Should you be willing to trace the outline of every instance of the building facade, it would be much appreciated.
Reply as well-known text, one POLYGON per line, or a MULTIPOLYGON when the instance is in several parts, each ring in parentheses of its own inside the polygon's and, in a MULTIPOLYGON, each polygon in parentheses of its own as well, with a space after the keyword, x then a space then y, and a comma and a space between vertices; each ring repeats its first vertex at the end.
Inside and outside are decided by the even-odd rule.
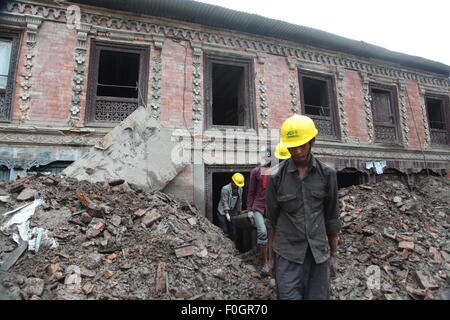
POLYGON ((1 178, 5 181, 14 180, 18 174, 32 170, 57 172, 77 159, 141 104, 147 106, 163 127, 172 129, 174 137, 189 151, 189 165, 163 190, 195 203, 212 221, 221 185, 227 182, 231 173, 239 170, 246 174, 257 164, 260 148, 278 140, 278 131, 284 119, 295 113, 307 114, 314 119, 320 131, 314 153, 339 171, 340 186, 388 178, 392 175, 403 175, 407 179, 424 170, 446 176, 450 168, 450 98, 449 66, 424 59, 382 50, 372 57, 362 52, 358 46, 337 36, 328 40, 322 32, 313 29, 310 41, 306 36, 310 29, 299 30, 300 40, 288 38, 290 30, 271 33, 262 27, 270 20, 262 18, 251 31, 231 29, 224 22, 239 24, 246 14, 190 1, 173 1, 174 5, 162 8, 142 0, 128 1, 142 10, 120 7, 120 1, 7 1, 0 14, 0 150, 1 178), (220 19, 207 19, 207 12, 223 13, 220 19), (203 18, 194 19, 193 9, 204 10, 203 18))

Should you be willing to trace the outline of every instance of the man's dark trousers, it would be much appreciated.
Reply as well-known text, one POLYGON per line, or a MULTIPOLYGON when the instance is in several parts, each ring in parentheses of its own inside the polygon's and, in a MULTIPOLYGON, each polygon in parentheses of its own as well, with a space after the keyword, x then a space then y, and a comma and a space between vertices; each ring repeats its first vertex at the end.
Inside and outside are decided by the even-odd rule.
POLYGON ((283 300, 328 300, 330 296, 330 269, 328 260, 320 264, 316 264, 310 248, 308 247, 305 258, 304 263, 300 264, 289 261, 276 254, 275 274, 278 290, 278 299, 283 300))

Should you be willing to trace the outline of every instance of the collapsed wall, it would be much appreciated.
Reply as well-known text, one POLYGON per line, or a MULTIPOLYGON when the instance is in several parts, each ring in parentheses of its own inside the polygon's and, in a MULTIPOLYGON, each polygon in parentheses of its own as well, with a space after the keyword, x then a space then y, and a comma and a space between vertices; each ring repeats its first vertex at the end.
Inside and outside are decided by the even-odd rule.
POLYGON ((171 132, 167 129, 162 128, 159 122, 153 118, 150 109, 141 106, 111 131, 98 143, 85 154, 62 172, 65 176, 92 182, 105 182, 123 179, 130 185, 149 191, 162 190, 186 165, 177 157, 172 155, 177 143, 171 140, 171 132))

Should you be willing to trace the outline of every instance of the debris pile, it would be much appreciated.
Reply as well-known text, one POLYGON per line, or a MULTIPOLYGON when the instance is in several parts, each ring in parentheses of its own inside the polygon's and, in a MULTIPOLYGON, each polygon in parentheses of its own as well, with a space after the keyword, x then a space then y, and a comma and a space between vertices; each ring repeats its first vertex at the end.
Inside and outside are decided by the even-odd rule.
MULTIPOLYGON (((122 180, 99 183, 91 183, 70 178, 40 175, 29 175, 8 186, 10 194, 2 196, 0 204, 0 226, 5 222, 4 213, 22 205, 26 201, 32 201, 38 196, 44 200, 44 204, 38 207, 30 219, 30 228, 37 227, 47 230, 48 236, 57 240, 58 246, 41 246, 38 252, 26 251, 7 272, 0 272, 0 293, 16 299, 274 299, 274 290, 267 281, 258 278, 255 267, 247 264, 237 257, 238 253, 229 239, 225 237, 219 228, 212 224, 187 202, 181 202, 166 194, 160 192, 148 193, 122 180)), ((7 260, 18 246, 7 235, 0 233, 0 261, 7 260)))
MULTIPOLYGON (((258 271, 258 259, 255 249, 240 255, 227 237, 187 202, 181 202, 166 194, 159 192, 148 193, 135 185, 120 180, 92 183, 69 178, 31 174, 7 186, 0 186, 0 226, 4 226, 11 215, 3 214, 41 199, 45 202, 37 207, 29 219, 30 241, 14 243, 8 229, 0 233, 0 296, 20 299, 275 299, 274 281, 270 278, 260 278, 258 271)), ((388 181, 339 189, 340 214, 343 226, 338 255, 338 270, 331 284, 331 299, 450 299, 450 180, 443 178, 425 177, 411 190, 400 181, 388 181)))
POLYGON ((355 186, 339 190, 339 198, 343 228, 338 253, 338 270, 336 278, 332 280, 332 299, 450 299, 450 183, 448 179, 429 176, 422 179, 412 191, 400 181, 385 181, 374 184, 355 186))

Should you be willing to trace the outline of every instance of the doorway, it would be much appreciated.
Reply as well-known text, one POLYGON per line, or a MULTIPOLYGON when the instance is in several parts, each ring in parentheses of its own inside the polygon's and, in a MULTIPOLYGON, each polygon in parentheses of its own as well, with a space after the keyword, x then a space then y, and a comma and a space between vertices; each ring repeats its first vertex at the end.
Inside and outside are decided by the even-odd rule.
MULTIPOLYGON (((218 215, 217 209, 220 199, 222 187, 231 182, 232 175, 237 172, 243 173, 245 180, 245 184, 243 188, 242 203, 242 210, 247 210, 247 200, 248 186, 251 170, 257 165, 251 166, 239 165, 227 166, 217 165, 215 166, 206 166, 205 183, 206 188, 205 197, 205 209, 206 217, 214 224, 218 227, 217 213, 218 215)), ((251 250, 256 244, 256 229, 237 229, 237 236, 238 240, 236 244, 236 247, 239 251, 244 252, 251 250)))

